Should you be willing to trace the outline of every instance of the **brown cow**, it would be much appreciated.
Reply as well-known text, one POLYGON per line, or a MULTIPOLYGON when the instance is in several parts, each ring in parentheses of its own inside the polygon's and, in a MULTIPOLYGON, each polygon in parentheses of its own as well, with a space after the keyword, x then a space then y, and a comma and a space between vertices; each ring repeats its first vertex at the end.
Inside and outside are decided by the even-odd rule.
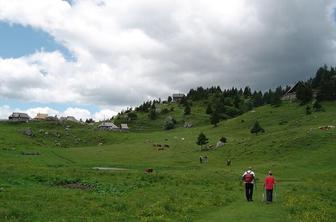
POLYGON ((154 169, 152 168, 147 168, 143 171, 146 173, 153 173, 154 171, 154 169))
POLYGON ((167 144, 165 144, 164 147, 168 148, 171 147, 167 144))

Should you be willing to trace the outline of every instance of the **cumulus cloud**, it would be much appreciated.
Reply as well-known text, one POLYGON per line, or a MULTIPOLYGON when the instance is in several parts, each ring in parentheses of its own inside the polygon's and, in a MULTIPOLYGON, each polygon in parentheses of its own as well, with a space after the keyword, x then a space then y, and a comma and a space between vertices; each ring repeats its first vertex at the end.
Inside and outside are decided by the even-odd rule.
POLYGON ((89 110, 81 108, 73 107, 68 107, 66 110, 62 111, 58 110, 48 107, 37 107, 26 109, 21 109, 13 108, 7 105, 3 105, 5 106, 0 106, 0 120, 8 119, 8 116, 12 114, 12 112, 21 112, 26 113, 32 118, 37 117, 35 116, 39 113, 47 114, 50 116, 56 116, 61 117, 72 116, 74 117, 78 120, 82 119, 84 121, 91 118, 97 121, 107 120, 116 115, 118 113, 117 112, 113 110, 120 110, 124 108, 125 107, 115 107, 112 109, 103 109, 99 111, 95 112, 90 112, 89 110))
MULTIPOLYGON (((257 89, 264 89, 281 84, 289 84, 313 75, 317 67, 325 63, 333 65, 336 58, 336 37, 334 11, 336 5, 333 1, 323 0, 304 1, 248 0, 225 1, 219 0, 128 0, 118 1, 88 0, 74 1, 52 0, 0 0, 0 20, 42 30, 50 34, 73 54, 74 60, 66 60, 60 52, 38 52, 18 58, 0 58, 0 97, 20 99, 29 101, 83 104, 94 104, 100 106, 131 106, 151 98, 165 97, 174 92, 185 92, 192 87, 218 85, 225 87, 249 85, 257 89)), ((100 117, 111 111, 92 114, 82 110, 68 109, 69 113, 75 112, 84 117, 95 115, 100 117)))

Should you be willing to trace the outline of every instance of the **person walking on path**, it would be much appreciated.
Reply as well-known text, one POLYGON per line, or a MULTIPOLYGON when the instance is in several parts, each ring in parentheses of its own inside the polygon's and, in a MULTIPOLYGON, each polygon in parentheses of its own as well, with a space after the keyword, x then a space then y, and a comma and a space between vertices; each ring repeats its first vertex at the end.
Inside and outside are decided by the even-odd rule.
POLYGON ((274 176, 273 176, 271 171, 269 171, 268 174, 265 179, 264 183, 264 187, 266 191, 266 199, 267 203, 271 203, 273 199, 273 190, 275 186, 275 180, 274 176))
POLYGON ((245 184, 245 193, 247 201, 253 201, 253 191, 255 180, 255 174, 252 170, 252 167, 248 167, 250 168, 242 175, 242 179, 245 184))

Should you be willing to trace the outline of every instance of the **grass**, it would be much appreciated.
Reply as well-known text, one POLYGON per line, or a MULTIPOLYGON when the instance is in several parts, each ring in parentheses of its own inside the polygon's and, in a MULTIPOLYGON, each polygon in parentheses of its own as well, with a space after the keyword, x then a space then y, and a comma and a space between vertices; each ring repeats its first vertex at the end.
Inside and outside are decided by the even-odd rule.
POLYGON ((336 216, 335 160, 336 130, 322 131, 317 127, 327 125, 336 125, 335 113, 336 109, 335 103, 323 103, 326 111, 305 115, 305 108, 293 103, 288 103, 276 108, 264 106, 236 118, 221 122, 218 127, 207 125, 203 110, 192 109, 192 119, 199 124, 190 129, 180 128, 169 131, 162 131, 161 119, 145 124, 145 117, 141 118, 147 129, 126 133, 97 131, 95 128, 69 123, 65 125, 42 122, 23 124, 0 123, 0 221, 7 221, 235 221, 333 221, 336 216), (243 188, 240 182, 240 177, 244 170, 250 165, 255 169, 258 180, 253 203, 247 203, 244 199, 243 188), (261 202, 262 188, 262 180, 268 169, 272 169, 278 182, 276 202, 270 205, 261 202), (228 145, 213 151, 201 152, 195 142, 199 132, 204 132, 209 138, 210 144, 215 144, 223 136, 228 137, 228 145), (266 134, 253 135, 248 131, 257 119, 266 131, 266 134), (129 170, 117 172, 93 170, 92 167, 121 167, 129 170), (69 189, 62 185, 72 183, 86 185, 89 189, 69 189), (199 165, 198 156, 208 154, 209 160, 208 165, 199 165), (160 151, 153 147, 154 143, 169 144, 171 148, 160 151), (22 131, 29 127, 36 133, 34 137, 24 136, 22 131), (154 174, 144 174, 144 169, 151 167, 155 169, 154 174), (22 151, 39 152, 40 155, 22 155, 22 151), (232 159, 231 167, 226 166, 226 159, 232 159), (70 125, 69 129, 65 131, 66 125, 70 125))

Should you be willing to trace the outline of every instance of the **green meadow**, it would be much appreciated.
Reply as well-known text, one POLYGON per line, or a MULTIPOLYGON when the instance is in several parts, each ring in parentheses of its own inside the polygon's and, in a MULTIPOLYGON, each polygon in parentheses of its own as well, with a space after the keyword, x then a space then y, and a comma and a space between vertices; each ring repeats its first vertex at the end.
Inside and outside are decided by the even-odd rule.
POLYGON ((94 126, 71 123, 41 122, 17 123, 0 122, 0 221, 9 222, 20 221, 24 222, 69 221, 73 222, 122 221, 219 221, 235 222, 246 221, 260 222, 279 221, 318 222, 336 221, 336 129, 320 130, 320 126, 336 126, 336 104, 333 102, 323 103, 324 111, 306 115, 304 106, 300 106, 296 103, 284 103, 279 107, 263 106, 232 119, 221 121, 216 128, 210 125, 204 109, 194 104, 192 108, 192 115, 187 118, 195 124, 192 128, 183 128, 180 122, 184 118, 182 109, 176 106, 173 114, 178 122, 178 128, 167 131, 162 129, 164 117, 151 121, 145 116, 139 116, 139 121, 132 125, 130 132, 112 132, 100 131, 94 126), (258 179, 253 202, 246 202, 240 176, 251 165, 258 179), (269 169, 273 171, 277 184, 274 204, 267 204, 262 201, 263 189, 263 180, 269 169), (228 143, 223 147, 204 152, 196 144, 197 137, 202 131, 209 139, 209 144, 215 145, 223 135, 228 139, 228 143), (266 133, 251 134, 250 130, 257 119, 266 133), (200 155, 207 155, 209 160, 208 164, 199 164, 200 155), (170 147, 159 151, 153 144, 166 144, 170 147), (34 137, 22 134, 28 127, 33 131, 34 137), (154 173, 144 173, 145 168, 154 168, 154 173), (122 170, 114 169, 100 170, 95 167, 112 168, 122 168, 122 170), (225 165, 228 158, 232 161, 231 166, 225 165))

